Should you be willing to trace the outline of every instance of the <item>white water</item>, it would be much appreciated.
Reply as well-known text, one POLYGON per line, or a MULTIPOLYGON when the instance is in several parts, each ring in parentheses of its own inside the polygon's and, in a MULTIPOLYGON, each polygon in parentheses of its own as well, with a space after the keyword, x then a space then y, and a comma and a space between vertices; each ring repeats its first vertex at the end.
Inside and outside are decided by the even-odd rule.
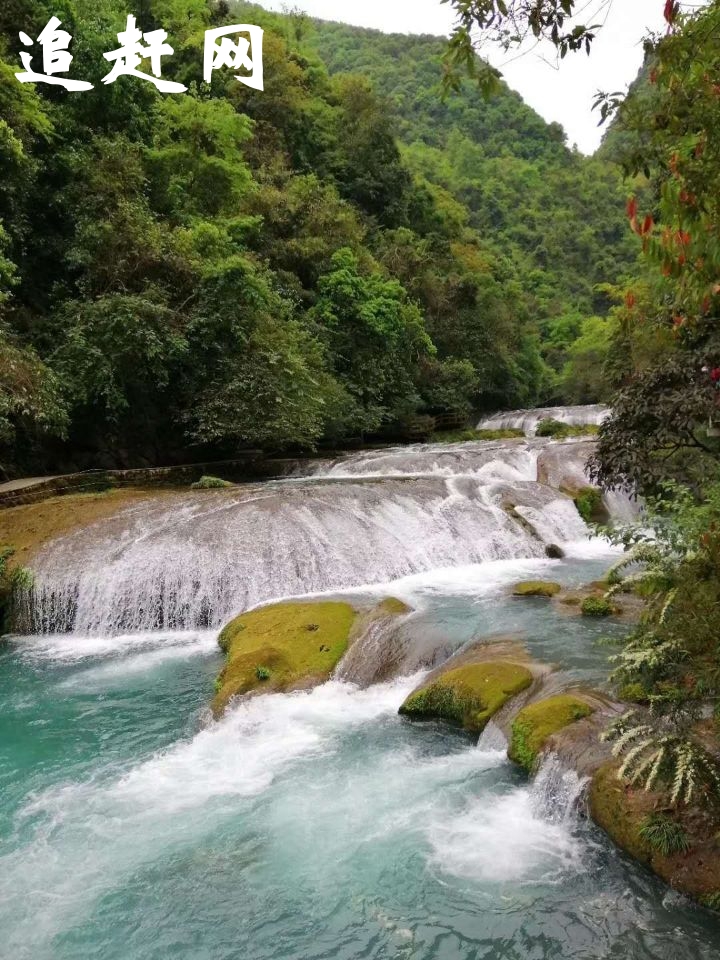
POLYGON ((534 436, 538 425, 542 420, 551 419, 573 426, 588 425, 600 425, 610 414, 609 408, 603 405, 590 405, 588 406, 572 406, 541 408, 500 412, 484 419, 479 423, 477 429, 488 430, 515 429, 521 429, 529 436, 534 436))
MULTIPOLYGON (((505 736, 492 722, 477 743, 438 724, 412 724, 398 717, 398 707, 423 676, 418 667, 495 631, 524 633, 535 655, 587 678, 602 662, 590 624, 556 616, 551 605, 507 598, 508 583, 552 571, 566 584, 591 580, 607 560, 607 543, 591 540, 571 501, 558 491, 566 480, 582 481, 588 443, 519 442, 389 449, 313 466, 313 476, 257 487, 184 494, 141 505, 51 545, 40 555, 29 613, 45 635, 13 639, 0 653, 0 831, 0 954, 22 960, 473 960, 630 957, 635 960, 676 960, 712 960, 720 939, 681 904, 662 903, 652 880, 617 856, 575 817, 585 784, 550 756, 531 785, 507 762, 505 736), (406 599, 416 611, 407 621, 412 649, 401 678, 362 689, 339 677, 311 691, 257 698, 238 704, 221 722, 209 722, 206 709, 221 662, 213 630, 195 630, 263 600, 342 586, 406 599), (569 559, 561 564, 544 558, 545 543, 563 544, 569 559)), ((371 631, 363 641, 368 659, 383 645, 383 633, 371 631)))
POLYGON ((219 626, 235 613, 273 599, 389 581, 438 568, 465 566, 503 559, 544 557, 546 545, 587 542, 587 530, 570 499, 558 491, 560 487, 582 485, 590 445, 583 442, 556 443, 536 440, 493 444, 425 445, 367 452, 310 466, 311 477, 225 491, 182 494, 137 505, 114 517, 50 544, 34 561, 35 587, 26 600, 26 632, 47 633, 70 630, 79 635, 110 636, 167 629, 194 629, 219 626))

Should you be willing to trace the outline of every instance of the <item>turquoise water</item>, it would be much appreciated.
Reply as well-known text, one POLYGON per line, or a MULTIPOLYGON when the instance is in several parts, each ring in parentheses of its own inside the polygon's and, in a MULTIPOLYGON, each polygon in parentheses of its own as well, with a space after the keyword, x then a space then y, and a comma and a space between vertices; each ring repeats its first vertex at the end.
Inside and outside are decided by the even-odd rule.
MULTIPOLYGON (((709 960, 720 952, 720 928, 715 918, 677 896, 614 849, 596 829, 581 819, 554 814, 502 753, 437 724, 411 725, 396 714, 417 676, 364 690, 334 681, 309 693, 261 698, 235 709, 220 723, 209 722, 205 711, 221 661, 212 633, 139 635, 109 640, 68 636, 16 639, 0 650, 0 953, 18 960, 380 960, 521 960, 619 958, 635 960, 709 960)), ((538 657, 562 664, 577 680, 603 677, 608 650, 595 642, 609 627, 554 615, 549 604, 505 599, 504 584, 533 570, 552 568, 552 577, 578 583, 589 580, 608 564, 602 559, 560 563, 494 564, 409 578, 392 591, 414 601, 424 630, 433 629, 455 648, 476 634, 521 631, 538 657)))

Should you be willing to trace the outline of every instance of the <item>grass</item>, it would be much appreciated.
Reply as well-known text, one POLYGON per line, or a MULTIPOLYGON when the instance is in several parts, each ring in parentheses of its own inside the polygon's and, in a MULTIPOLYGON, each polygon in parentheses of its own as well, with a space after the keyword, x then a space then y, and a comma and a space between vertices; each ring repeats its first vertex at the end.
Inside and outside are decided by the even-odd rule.
POLYGON ((639 829, 639 836, 655 851, 666 857, 679 853, 687 852, 690 848, 690 843, 687 834, 681 825, 677 823, 670 817, 664 814, 654 814, 645 818, 642 822, 639 829))
POLYGON ((401 706, 400 713, 412 719, 421 720, 443 720, 472 732, 480 733, 495 713, 511 698, 529 687, 532 682, 532 674, 525 666, 505 661, 492 661, 460 667, 449 671, 428 685, 412 693, 401 706))

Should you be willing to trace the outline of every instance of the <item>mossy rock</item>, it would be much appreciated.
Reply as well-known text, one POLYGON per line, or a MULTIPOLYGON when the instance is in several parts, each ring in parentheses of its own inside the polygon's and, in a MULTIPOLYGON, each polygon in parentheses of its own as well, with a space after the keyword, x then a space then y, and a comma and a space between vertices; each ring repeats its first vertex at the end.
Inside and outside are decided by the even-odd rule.
POLYGON ((371 615, 373 619, 384 616, 402 616, 412 612, 413 608, 400 599, 393 597, 387 597, 380 604, 371 611, 371 615))
POLYGON ((558 583, 547 581, 527 581, 516 584, 512 589, 512 595, 515 597, 527 597, 552 598, 561 592, 562 586, 558 583))
POLYGON ((233 620, 221 632, 218 643, 227 656, 227 662, 218 680, 217 691, 212 706, 215 716, 221 715, 232 697, 251 693, 261 688, 264 693, 303 688, 324 682, 328 679, 348 648, 353 627, 359 615, 348 602, 324 602, 282 603, 252 611, 233 620))
POLYGON ((489 661, 461 666, 443 674, 431 683, 412 693, 401 706, 399 713, 415 720, 442 720, 475 733, 481 733, 489 721, 506 702, 528 688, 533 683, 533 674, 525 666, 507 661, 489 661))
POLYGON ((595 709, 584 700, 572 694, 562 694, 531 704, 520 711, 512 723, 510 747, 508 752, 509 758, 530 772, 534 767, 538 757, 551 736, 570 725, 591 715, 595 709))

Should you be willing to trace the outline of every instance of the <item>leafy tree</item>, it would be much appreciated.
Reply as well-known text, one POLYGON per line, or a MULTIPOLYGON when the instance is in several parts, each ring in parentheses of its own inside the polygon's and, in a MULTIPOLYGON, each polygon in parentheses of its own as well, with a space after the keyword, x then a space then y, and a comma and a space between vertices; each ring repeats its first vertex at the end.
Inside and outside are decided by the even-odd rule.
POLYGON ((421 313, 397 281, 386 279, 375 273, 363 275, 357 258, 348 248, 333 255, 330 272, 320 279, 318 302, 308 315, 331 358, 333 373, 357 403, 361 419, 354 427, 364 432, 376 431, 381 424, 412 409, 418 401, 413 373, 420 360, 434 355, 435 349, 424 327, 421 313))

